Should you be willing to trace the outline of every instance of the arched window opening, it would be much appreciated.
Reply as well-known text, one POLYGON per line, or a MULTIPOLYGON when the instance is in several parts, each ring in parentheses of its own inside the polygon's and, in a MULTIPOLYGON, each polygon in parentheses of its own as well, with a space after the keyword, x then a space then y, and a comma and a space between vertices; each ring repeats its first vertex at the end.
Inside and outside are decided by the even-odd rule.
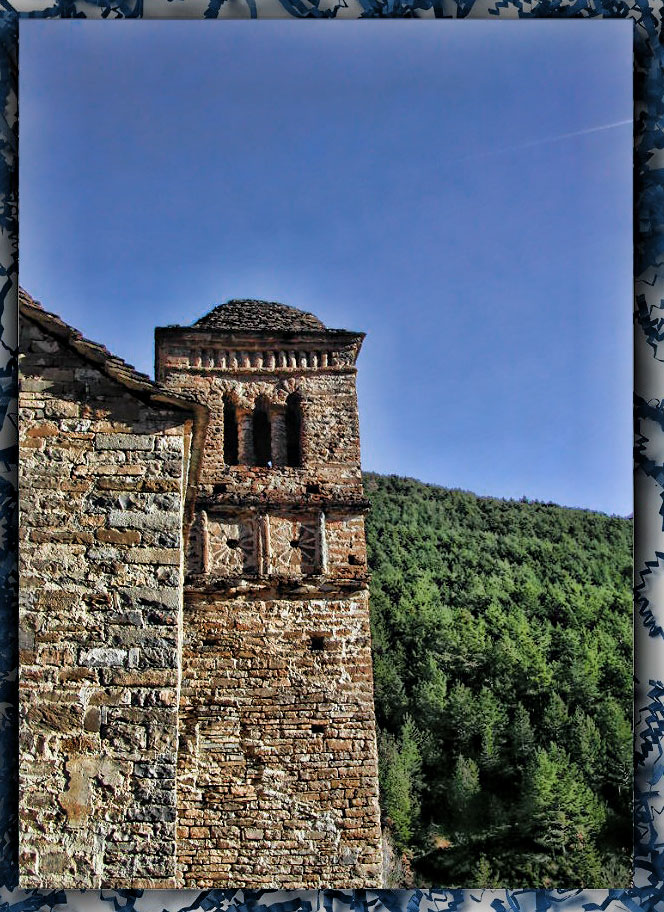
POLYGON ((302 421, 301 398, 297 393, 293 393, 288 396, 286 403, 286 413, 285 418, 287 446, 287 465, 294 467, 302 467, 302 421))
POLYGON ((259 397, 255 405, 253 415, 253 429, 254 461, 255 465, 268 467, 272 465, 271 448, 271 426, 269 414, 269 407, 267 402, 263 397, 259 397))
POLYGON ((238 436, 238 426, 236 409, 230 398, 224 395, 224 412, 223 416, 224 426, 224 462, 228 465, 237 465, 239 461, 238 436))

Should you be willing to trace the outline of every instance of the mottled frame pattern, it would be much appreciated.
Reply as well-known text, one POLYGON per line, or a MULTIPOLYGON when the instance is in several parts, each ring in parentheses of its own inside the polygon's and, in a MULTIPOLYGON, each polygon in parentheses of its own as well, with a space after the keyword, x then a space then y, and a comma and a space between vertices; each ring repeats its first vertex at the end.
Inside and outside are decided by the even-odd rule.
POLYGON ((67 906, 72 912, 122 908, 130 912, 217 912, 367 912, 371 909, 393 912, 467 912, 544 912, 549 909, 621 912, 664 909, 664 555, 664 152, 664 50, 661 31, 664 3, 649 0, 91 0, 55 0, 48 6, 41 0, 0 0, 0 367, 0 903, 7 912, 34 912, 67 906), (17 826, 17 543, 16 438, 18 256, 18 24, 20 18, 222 18, 228 15, 256 18, 493 18, 628 18, 634 23, 635 96, 635 420, 636 424, 635 541, 636 738, 635 751, 636 786, 634 844, 634 886, 626 889, 341 891, 280 892, 270 891, 23 891, 18 889, 17 826))

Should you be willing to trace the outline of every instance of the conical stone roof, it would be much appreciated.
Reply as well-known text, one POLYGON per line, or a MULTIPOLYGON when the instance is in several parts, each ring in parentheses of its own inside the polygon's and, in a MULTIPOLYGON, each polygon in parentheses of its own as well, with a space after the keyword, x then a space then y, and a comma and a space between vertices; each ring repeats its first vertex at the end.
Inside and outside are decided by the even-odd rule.
POLYGON ((233 299, 216 307, 192 325, 197 328, 229 332, 266 332, 283 333, 316 332, 325 331, 325 325, 314 315, 280 303, 261 300, 245 299, 233 299))

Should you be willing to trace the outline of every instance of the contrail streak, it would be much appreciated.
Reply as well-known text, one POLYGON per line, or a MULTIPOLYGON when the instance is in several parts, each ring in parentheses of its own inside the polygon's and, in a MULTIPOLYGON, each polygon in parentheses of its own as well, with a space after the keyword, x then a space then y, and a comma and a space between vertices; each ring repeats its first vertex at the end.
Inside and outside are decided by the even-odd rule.
POLYGON ((510 146, 473 154, 452 160, 454 162, 461 162, 489 157, 495 155, 511 152, 534 147, 550 143, 562 141, 566 139, 612 129, 634 123, 630 118, 612 123, 561 134, 551 137, 528 141, 510 146))

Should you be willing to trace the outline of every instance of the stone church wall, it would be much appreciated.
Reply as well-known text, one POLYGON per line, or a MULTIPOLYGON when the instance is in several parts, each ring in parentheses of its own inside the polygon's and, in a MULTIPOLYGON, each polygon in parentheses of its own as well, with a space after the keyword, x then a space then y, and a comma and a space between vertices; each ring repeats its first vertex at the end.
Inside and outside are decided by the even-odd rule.
POLYGON ((237 885, 299 887, 308 883, 354 886, 380 883, 378 818, 369 811, 378 802, 367 593, 330 599, 301 596, 231 595, 221 598, 189 593, 185 599, 183 669, 179 771, 179 860, 185 880, 201 886, 237 885))
POLYGON ((30 320, 21 319, 20 456, 20 818, 22 887, 174 886, 176 882, 176 763, 178 722, 182 565, 182 496, 189 428, 182 411, 158 408, 136 396, 30 320))
POLYGON ((185 886, 313 887, 363 888, 381 885, 381 848, 364 521, 355 361, 362 335, 322 329, 315 337, 291 333, 281 339, 258 327, 251 336, 178 327, 157 329, 156 379, 175 393, 190 392, 211 411, 186 565, 178 791, 178 862, 185 886), (299 397, 301 464, 288 465, 287 409, 290 396, 299 397), (255 411, 258 404, 270 415, 270 464, 257 465, 255 411), (237 430, 237 463, 227 460, 225 416, 230 412, 237 430))
POLYGON ((157 329, 157 386, 22 294, 20 338, 20 848, 21 886, 28 888, 198 887, 367 888, 381 885, 381 843, 365 542, 355 362, 364 335, 326 328, 312 315, 269 302, 230 301, 193 326, 157 329))

